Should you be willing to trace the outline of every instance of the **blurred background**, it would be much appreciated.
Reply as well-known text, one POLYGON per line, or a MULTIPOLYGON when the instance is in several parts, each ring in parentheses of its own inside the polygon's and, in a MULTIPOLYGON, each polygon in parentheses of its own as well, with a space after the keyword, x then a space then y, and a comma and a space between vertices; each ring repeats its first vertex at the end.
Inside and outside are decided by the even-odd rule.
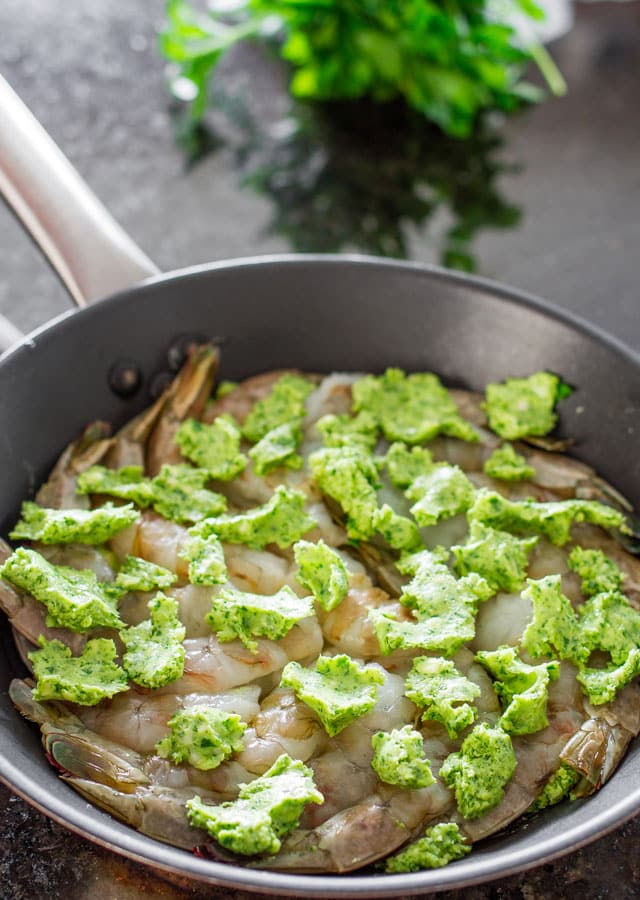
MULTIPOLYGON (((358 47, 375 58, 342 78, 333 58, 363 63, 348 44, 330 43, 330 52, 293 84, 290 78, 310 52, 303 39, 283 44, 283 25, 265 13, 285 3, 254 1, 265 14, 257 23, 247 19, 245 0, 225 0, 223 16, 190 19, 190 4, 169 0, 170 25, 165 0, 0 0, 0 69, 103 201, 153 260, 165 270, 221 258, 288 251, 373 253, 456 267, 510 283, 577 312, 640 349, 637 260, 640 240, 640 1, 571 2, 548 0, 546 21, 523 14, 530 0, 494 0, 492 25, 512 21, 518 34, 509 53, 494 30, 497 68, 475 68, 473 60, 458 60, 450 42, 438 64, 448 69, 447 94, 429 105, 417 86, 409 98, 390 89, 394 66, 393 50, 367 40, 358 47), (253 40, 236 42, 226 28, 235 15, 253 40), (381 59, 385 61, 386 83, 363 89, 381 59), (488 111, 473 113, 482 85, 490 101, 488 111), (450 73, 465 69, 474 74, 463 84, 450 73), (292 95, 292 83, 298 94, 327 93, 318 100, 292 95), (206 74, 221 56, 210 83, 206 74)), ((248 897, 240 892, 204 890, 182 883, 169 887, 151 872, 99 850, 51 823, 0 786, 0 893, 2 900, 47 897, 248 897)), ((637 897, 639 822, 633 822, 588 848, 533 872, 465 891, 464 900, 564 898, 571 885, 586 900, 616 896, 616 900, 637 897)), ((0 205, 0 311, 27 331, 71 305, 64 291, 8 211, 0 205)))
MULTIPOLYGON (((257 40, 236 43, 220 60, 199 114, 171 96, 193 97, 194 84, 184 77, 211 61, 211 37, 184 43, 176 26, 168 27, 164 0, 78 0, 63 4, 42 0, 4 0, 0 5, 0 69, 123 225, 163 270, 233 256, 288 251, 366 252, 439 263, 478 272, 534 292, 582 314, 631 341, 640 343, 634 258, 640 239, 637 210, 640 185, 640 2, 548 2, 548 22, 535 22, 520 14, 521 47, 543 40, 568 86, 565 96, 553 96, 534 62, 523 75, 546 92, 542 99, 517 111, 480 113, 463 138, 446 133, 429 119, 437 116, 454 131, 466 122, 454 109, 418 111, 399 96, 380 104, 368 99, 305 100, 293 97, 289 89, 291 68, 269 42, 270 20, 257 40), (169 55, 196 56, 196 64, 169 62, 158 52, 158 31, 170 32, 169 55)), ((65 294, 4 207, 0 211, 0 310, 28 330, 69 305, 65 294)), ((511 0, 494 0, 496 20, 514 8, 511 0)), ((175 19, 189 15, 188 3, 173 3, 175 19)), ((227 11, 247 3, 224 0, 227 11)))

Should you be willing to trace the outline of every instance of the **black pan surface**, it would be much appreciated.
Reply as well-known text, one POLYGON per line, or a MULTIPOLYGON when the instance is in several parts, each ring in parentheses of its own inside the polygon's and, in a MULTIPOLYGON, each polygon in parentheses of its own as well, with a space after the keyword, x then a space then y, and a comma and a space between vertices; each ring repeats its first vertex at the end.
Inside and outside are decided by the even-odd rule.
MULTIPOLYGON (((117 427, 149 403, 150 384, 167 370, 167 350, 181 334, 214 339, 222 344, 222 378, 240 378, 272 368, 293 367, 315 371, 382 371, 387 365, 438 372, 448 385, 480 389, 489 381, 545 369, 560 373, 576 390, 562 408, 561 433, 575 437, 575 455, 593 466, 635 505, 640 507, 640 456, 636 451, 640 385, 640 357, 610 336, 534 298, 484 280, 422 266, 366 258, 297 256, 260 258, 219 263, 162 276, 81 311, 58 318, 0 360, 1 526, 5 534, 14 523, 21 500, 32 494, 66 444, 93 418, 107 419, 117 427), (144 375, 141 390, 126 400, 111 392, 108 372, 121 360, 134 361, 144 375)), ((271 873, 212 863, 147 838, 88 804, 58 778, 43 756, 38 731, 15 712, 6 694, 10 678, 22 672, 7 625, 3 623, 0 665, 0 777, 15 791, 55 820, 95 841, 135 859, 208 882, 264 892, 312 896, 398 896, 464 886, 504 876, 574 850, 619 825, 640 811, 640 747, 635 743, 611 782, 589 800, 549 810, 506 834, 479 844, 470 856, 443 869, 409 875, 308 876, 271 873)))

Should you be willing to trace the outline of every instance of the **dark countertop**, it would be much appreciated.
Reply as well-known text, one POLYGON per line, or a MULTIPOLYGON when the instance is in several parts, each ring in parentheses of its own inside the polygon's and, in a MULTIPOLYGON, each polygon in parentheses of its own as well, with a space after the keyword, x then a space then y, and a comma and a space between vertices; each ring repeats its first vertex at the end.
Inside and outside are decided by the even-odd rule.
MULTIPOLYGON (((162 0, 80 0, 64 4, 41 0, 4 0, 0 6, 0 68, 120 222, 163 269, 219 258, 289 250, 364 250, 393 253, 428 262, 473 256, 481 273, 530 291, 582 315, 640 349, 636 256, 640 245, 640 2, 581 4, 575 29, 555 45, 555 55, 569 82, 569 97, 551 101, 480 136, 470 150, 424 133, 396 111, 386 122, 369 109, 355 125, 352 112, 290 110, 279 69, 253 52, 240 52, 227 64, 218 92, 226 112, 212 116, 216 149, 190 167, 175 141, 152 31, 162 18, 162 0), (478 232, 470 247, 451 227, 478 232)), ((0 787, 0 894, 3 900, 65 896, 69 900, 98 896, 118 900, 137 897, 250 897, 243 893, 182 883, 170 884, 153 873, 75 837, 0 787)), ((574 854, 524 874, 439 896, 467 900, 560 898, 575 890, 585 900, 638 896, 640 818, 574 854)), ((4 207, 0 209, 0 310, 26 331, 69 306, 64 291, 4 207)))

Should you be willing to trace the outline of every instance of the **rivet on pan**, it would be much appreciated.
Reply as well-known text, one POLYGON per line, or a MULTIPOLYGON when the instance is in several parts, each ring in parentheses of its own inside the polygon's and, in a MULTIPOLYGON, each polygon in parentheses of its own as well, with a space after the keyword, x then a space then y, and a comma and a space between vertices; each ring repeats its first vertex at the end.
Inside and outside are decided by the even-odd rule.
POLYGON ((167 358, 169 366, 172 371, 178 371, 182 366, 192 348, 207 343, 208 339, 202 335, 194 334, 185 334, 177 337, 170 346, 167 353, 167 358))
POLYGON ((142 380, 142 375, 139 366, 130 360, 120 360, 113 365, 109 371, 108 378, 108 383, 111 390, 119 396, 124 397, 132 396, 139 388, 142 380))
POLYGON ((157 399, 164 391, 173 380, 175 376, 174 372, 165 371, 161 371, 152 378, 149 388, 149 393, 152 400, 157 399))

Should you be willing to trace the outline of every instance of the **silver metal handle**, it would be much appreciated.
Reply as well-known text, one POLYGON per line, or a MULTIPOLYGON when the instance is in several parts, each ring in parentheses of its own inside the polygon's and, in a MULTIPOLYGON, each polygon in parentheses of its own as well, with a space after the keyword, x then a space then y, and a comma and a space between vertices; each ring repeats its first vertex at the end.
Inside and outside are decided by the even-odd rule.
MULTIPOLYGON (((93 193, 26 106, 0 74, 0 193, 12 208, 47 258, 79 307, 159 273, 158 268, 132 240, 93 193)), ((0 323, 0 347, 5 347, 21 333, 5 321, 0 323)))

